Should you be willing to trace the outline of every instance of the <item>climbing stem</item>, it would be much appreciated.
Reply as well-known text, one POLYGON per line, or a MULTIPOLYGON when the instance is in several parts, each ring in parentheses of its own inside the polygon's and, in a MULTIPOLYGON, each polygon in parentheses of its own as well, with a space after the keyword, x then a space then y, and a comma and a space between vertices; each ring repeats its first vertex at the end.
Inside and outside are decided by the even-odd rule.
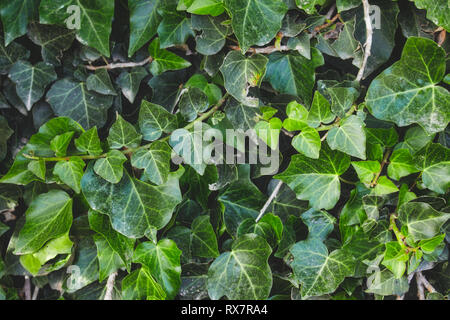
MULTIPOLYGON (((204 121, 213 115, 225 102, 229 95, 227 92, 222 99, 213 107, 207 112, 203 114, 194 121, 185 126, 184 129, 188 130, 194 127, 196 123, 204 121)), ((22 154, 25 158, 33 160, 43 160, 47 162, 69 161, 74 156, 56 157, 39 157, 26 154, 22 154)), ((131 148, 120 151, 124 154, 131 154, 137 151, 150 148, 152 142, 135 148, 131 148)), ((107 157, 106 153, 99 155, 89 155, 75 156, 84 160, 93 160, 107 157)), ((163 142, 170 139, 170 135, 158 140, 163 142)))
POLYGON ((380 170, 379 171, 374 178, 371 183, 371 187, 377 186, 376 185, 381 174, 385 165, 386 165, 391 154, 392 150, 388 148, 385 153, 382 161, 380 170))

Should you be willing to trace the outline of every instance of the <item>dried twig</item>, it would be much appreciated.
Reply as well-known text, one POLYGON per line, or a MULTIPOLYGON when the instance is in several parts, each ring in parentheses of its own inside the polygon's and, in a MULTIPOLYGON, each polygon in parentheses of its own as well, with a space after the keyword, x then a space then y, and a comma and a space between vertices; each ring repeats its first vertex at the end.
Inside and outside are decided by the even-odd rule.
POLYGON ((332 25, 340 16, 340 14, 338 13, 326 23, 322 25, 315 27, 313 32, 312 33, 313 38, 316 35, 322 30, 332 25))
POLYGON ((431 293, 437 292, 436 291, 436 290, 429 282, 422 273, 423 272, 417 272, 417 275, 416 275, 420 280, 424 287, 431 293))
POLYGON ((23 289, 25 298, 25 300, 31 300, 31 282, 29 276, 24 276, 25 280, 23 289))
POLYGON ((364 52, 364 56, 362 64, 357 76, 356 81, 361 81, 364 75, 364 73, 367 63, 368 59, 371 54, 372 40, 373 32, 372 23, 370 15, 370 4, 369 6, 368 0, 362 0, 364 11, 364 17, 366 28, 366 42, 364 46, 365 48, 364 52))
POLYGON ((37 286, 35 286, 33 293, 32 300, 37 300, 38 295, 39 291, 39 287, 37 286))
POLYGON ((118 273, 117 272, 113 272, 115 273, 110 274, 107 280, 106 288, 106 292, 104 298, 104 300, 112 300, 112 295, 114 287, 116 277, 118 273))
MULTIPOLYGON (((288 47, 288 46, 283 45, 278 48, 275 46, 270 46, 258 48, 249 48, 249 52, 250 52, 254 54, 260 53, 258 54, 268 54, 279 51, 286 51, 290 50, 288 47)), ((230 49, 238 51, 241 50, 239 46, 231 45, 229 47, 230 49)))
POLYGON ((112 63, 100 66, 96 66, 88 65, 85 66, 86 69, 94 71, 100 69, 105 69, 109 70, 119 68, 131 68, 145 65, 152 62, 154 58, 150 57, 149 57, 144 60, 140 62, 136 62, 118 63, 112 63))
POLYGON ((283 183, 284 182, 280 181, 279 182, 273 191, 271 195, 267 201, 264 205, 259 214, 257 218, 256 217, 256 222, 257 222, 262 218, 265 213, 265 212, 273 200, 277 195, 283 183))
POLYGON ((416 273, 417 292, 417 293, 419 301, 420 300, 425 300, 424 289, 423 284, 419 276, 419 273, 416 273))

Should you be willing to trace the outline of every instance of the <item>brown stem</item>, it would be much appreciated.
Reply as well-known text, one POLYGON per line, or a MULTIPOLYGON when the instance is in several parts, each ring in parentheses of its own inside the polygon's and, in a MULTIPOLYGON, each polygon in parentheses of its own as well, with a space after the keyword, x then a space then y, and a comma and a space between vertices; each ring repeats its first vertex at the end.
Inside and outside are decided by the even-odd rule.
POLYGON ((370 185, 372 187, 374 187, 377 183, 380 176, 382 172, 384 167, 387 163, 392 151, 390 150, 392 149, 387 149, 384 156, 383 160, 381 164, 381 167, 379 171, 376 175, 374 179, 372 181, 370 185))
POLYGON ((100 69, 105 69, 109 70, 119 68, 131 68, 145 65, 152 62, 154 58, 150 57, 149 57, 144 60, 140 62, 136 62, 118 63, 112 63, 100 66, 85 65, 86 69, 94 71, 100 69))

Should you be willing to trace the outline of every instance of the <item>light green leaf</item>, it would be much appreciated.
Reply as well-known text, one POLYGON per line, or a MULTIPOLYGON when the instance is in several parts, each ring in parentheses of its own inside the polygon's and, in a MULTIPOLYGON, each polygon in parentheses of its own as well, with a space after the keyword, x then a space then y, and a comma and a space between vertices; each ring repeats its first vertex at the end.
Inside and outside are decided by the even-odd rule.
POLYGON ((382 265, 386 266, 394 275, 396 279, 400 279, 403 275, 406 270, 406 263, 409 258, 409 256, 396 240, 392 242, 385 243, 386 249, 384 253, 384 258, 382 262, 382 265))
POLYGON ((250 87, 259 87, 266 73, 266 66, 268 59, 264 56, 260 54, 256 54, 248 58, 244 55, 237 51, 230 51, 225 58, 220 70, 224 78, 225 88, 233 97, 243 104, 248 106, 255 107, 259 107, 259 99, 257 98, 248 96, 250 87))
POLYGON ((316 129, 309 127, 304 127, 300 134, 294 137, 292 141, 292 146, 300 153, 304 155, 313 159, 318 159, 321 147, 321 139, 319 134, 316 129))
POLYGON ((397 279, 394 274, 387 269, 381 271, 377 271, 371 275, 368 279, 368 288, 365 292, 384 296, 395 295, 401 296, 409 290, 408 280, 404 277, 397 279))
POLYGON ((105 158, 101 158, 95 161, 94 170, 96 174, 97 174, 104 179, 113 184, 117 183, 122 179, 123 175, 123 164, 127 161, 127 157, 121 152, 117 150, 112 150, 107 153, 105 158))
POLYGON ((450 150, 440 144, 430 143, 414 155, 414 161, 417 168, 422 171, 422 178, 423 182, 427 188, 441 194, 446 193, 450 187, 450 150))
POLYGON ((340 126, 336 128, 333 128, 328 132, 327 141, 329 145, 332 150, 338 150, 348 154, 352 156, 357 157, 364 160, 366 159, 366 138, 364 128, 365 124, 360 117, 352 115, 340 121, 340 126))
POLYGON ((49 84, 57 79, 57 76, 52 66, 44 62, 40 62, 33 66, 27 61, 18 61, 11 68, 9 76, 16 84, 16 90, 18 95, 21 99, 28 111, 30 111, 34 104, 36 102, 43 97, 46 88, 49 84))
MULTIPOLYGON (((286 130, 291 131, 295 131, 302 130, 307 127, 306 120, 308 117, 308 110, 304 106, 299 104, 295 101, 291 101, 286 108, 286 113, 288 118, 283 121, 283 126, 286 130)), ((277 109, 274 110, 277 111, 277 109)))
POLYGON ((46 174, 46 164, 44 160, 32 160, 28 165, 28 170, 35 174, 39 179, 44 180, 45 180, 46 174))
POLYGON ((95 126, 85 132, 82 133, 79 138, 75 139, 75 145, 78 150, 84 153, 88 153, 95 156, 103 153, 103 149, 102 149, 100 140, 98 135, 97 126, 96 128, 95 126))
POLYGON ((325 4, 326 0, 295 0, 296 4, 299 8, 303 10, 308 14, 313 14, 317 12, 316 10, 316 6, 323 6, 321 5, 325 4))
POLYGON ((418 171, 414 164, 414 161, 408 149, 396 149, 392 154, 389 160, 388 172, 388 176, 396 180, 400 180, 400 178, 407 176, 418 171))
POLYGON ((427 18, 434 22, 436 24, 442 27, 448 31, 450 31, 450 15, 449 4, 444 0, 439 0, 435 1, 429 0, 413 0, 417 8, 427 10, 427 18))
POLYGON ((329 254, 327 247, 323 244, 321 240, 317 238, 310 238, 306 240, 296 243, 290 250, 294 257, 291 266, 294 272, 295 276, 301 284, 301 294, 303 299, 313 296, 318 296, 334 292, 346 277, 353 275, 355 268, 355 262, 353 256, 346 251, 341 249, 335 250, 329 254))
POLYGON ((165 109, 159 105, 151 103, 147 101, 143 100, 141 106, 139 116, 139 126, 144 139, 148 141, 152 141, 156 140, 161 137, 162 133, 170 133, 177 128, 177 121, 176 116, 172 114, 165 109))
POLYGON ((122 300, 165 300, 166 294, 162 288, 153 278, 150 272, 146 267, 143 267, 134 271, 125 277, 122 281, 122 300))
POLYGON ((256 124, 254 128, 258 137, 265 143, 273 150, 277 150, 279 142, 279 136, 281 131, 282 125, 282 121, 278 118, 273 118, 268 121, 261 121, 256 124))
POLYGON ((268 263, 268 259, 272 251, 270 247, 264 239, 254 234, 246 234, 237 239, 233 244, 231 250, 220 255, 212 264, 209 269, 208 274, 207 286, 209 295, 212 300, 217 300, 225 296, 231 300, 259 300, 268 298, 272 285, 272 273, 268 263))
POLYGON ((316 91, 314 95, 313 101, 310 109, 308 115, 307 121, 309 126, 315 128, 319 127, 321 123, 326 124, 331 122, 335 119, 335 115, 331 113, 330 104, 323 96, 319 91, 316 91))
POLYGON ((64 183, 73 189, 76 193, 80 193, 81 189, 80 184, 81 179, 84 173, 85 162, 81 158, 77 157, 70 157, 70 159, 66 161, 60 161, 56 163, 53 173, 58 176, 61 180, 64 183))
POLYGON ((37 252, 48 241, 60 237, 68 232, 72 224, 72 199, 64 191, 58 190, 53 190, 47 193, 39 195, 30 205, 26 212, 26 223, 20 231, 15 248, 14 254, 23 255, 37 252))
POLYGON ((182 252, 179 250, 174 241, 167 239, 163 239, 156 244, 149 242, 140 243, 137 247, 134 254, 133 260, 135 263, 139 263, 145 266, 151 273, 162 287, 167 295, 167 299, 173 299, 176 295, 180 287, 181 281, 180 277, 181 273, 180 258, 182 252))
POLYGON ((368 109, 377 119, 392 121, 401 127, 416 123, 420 124, 429 134, 444 130, 450 118, 450 95, 446 89, 436 85, 443 80, 445 73, 445 51, 433 41, 425 38, 409 37, 403 50, 401 59, 374 79, 369 87, 366 99, 368 109))
POLYGON ((152 58, 152 62, 150 68, 151 73, 155 76, 163 73, 169 70, 178 70, 187 68, 191 66, 191 63, 171 52, 167 50, 160 48, 160 42, 159 38, 155 38, 152 42, 149 47, 149 54, 152 58))
POLYGON ((50 144, 51 149, 54 151, 56 156, 64 156, 67 154, 67 150, 72 140, 73 135, 74 136, 75 132, 71 131, 72 132, 67 132, 60 135, 55 136, 51 141, 50 144))
POLYGON ((124 263, 120 257, 109 245, 105 238, 99 235, 94 235, 94 241, 97 248, 97 255, 99 267, 99 281, 102 282, 109 277, 109 275, 121 268, 125 267, 124 263))
POLYGON ((130 123, 123 119, 121 115, 117 114, 117 118, 115 123, 112 126, 109 131, 109 135, 107 139, 110 148, 115 149, 120 149, 124 147, 129 148, 135 148, 139 146, 141 142, 142 137, 130 123))
POLYGON ((399 210, 399 219, 403 226, 407 227, 408 233, 415 241, 429 239, 439 234, 442 226, 450 217, 450 213, 439 212, 432 208, 429 204, 420 202, 409 202, 402 205, 399 210))
POLYGON ((360 181, 364 183, 365 184, 370 184, 373 180, 374 179, 376 174, 381 170, 381 166, 379 162, 377 161, 356 161, 358 162, 353 162, 351 163, 357 174, 360 181))
POLYGON ((339 176, 346 172, 350 164, 350 157, 338 151, 333 151, 324 144, 320 152, 319 159, 313 161, 309 158, 303 155, 299 154, 292 156, 290 164, 286 171, 275 176, 275 178, 283 181, 297 194, 297 198, 301 200, 309 200, 311 206, 317 209, 329 209, 333 208, 339 199, 340 195, 340 185, 339 176))
POLYGON ((194 0, 190 6, 187 10, 187 12, 198 15, 206 15, 217 16, 223 13, 225 10, 222 0, 194 0))
POLYGON ((378 178, 377 184, 373 190, 374 194, 377 195, 384 195, 393 193, 399 191, 398 187, 390 180, 385 176, 382 176, 378 178))
POLYGON ((224 3, 227 10, 232 19, 232 24, 233 30, 239 42, 243 54, 253 45, 262 46, 270 42, 281 28, 283 18, 288 8, 282 0, 225 0, 224 3))
POLYGON ((166 142, 156 141, 151 144, 149 148, 141 149, 136 152, 132 154, 131 162, 132 166, 140 169, 144 169, 144 174, 145 178, 156 185, 160 185, 166 183, 169 175, 170 170, 170 166, 171 154, 172 150, 166 142))

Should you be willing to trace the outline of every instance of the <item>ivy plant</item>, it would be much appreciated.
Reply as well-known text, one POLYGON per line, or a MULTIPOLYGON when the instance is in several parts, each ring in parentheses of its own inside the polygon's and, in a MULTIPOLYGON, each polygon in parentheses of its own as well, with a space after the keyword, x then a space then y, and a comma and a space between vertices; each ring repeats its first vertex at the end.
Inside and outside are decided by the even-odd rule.
POLYGON ((0 3, 0 299, 122 299, 126 300, 203 299, 330 299, 334 300, 409 299, 448 299, 450 294, 449 269, 450 110, 449 37, 450 8, 445 0, 422 1, 340 0, 333 1, 267 0, 11 0, 0 3), (243 140, 229 134, 246 133, 243 140))

